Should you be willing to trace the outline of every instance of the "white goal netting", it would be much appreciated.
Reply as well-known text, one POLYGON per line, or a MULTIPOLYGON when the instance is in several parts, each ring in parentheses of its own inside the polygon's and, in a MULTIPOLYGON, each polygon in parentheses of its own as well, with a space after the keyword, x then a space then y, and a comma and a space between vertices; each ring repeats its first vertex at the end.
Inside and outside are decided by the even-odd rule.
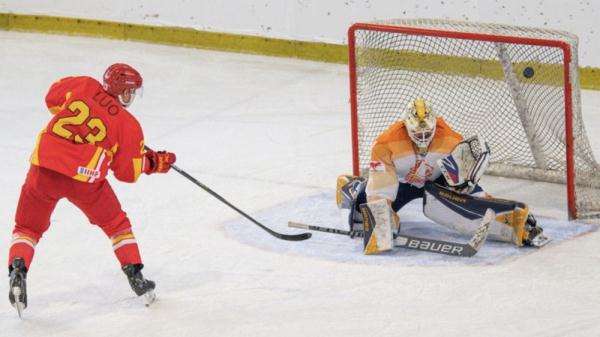
POLYGON ((391 124, 401 118, 404 109, 410 101, 417 97, 424 97, 451 127, 466 136, 479 133, 489 142, 491 149, 490 174, 567 184, 570 216, 581 218, 600 217, 600 170, 590 147, 581 115, 577 55, 577 37, 566 32, 552 30, 454 21, 417 19, 382 21, 353 25, 349 32, 350 62, 354 135, 354 147, 355 174, 367 167, 374 139, 391 124))

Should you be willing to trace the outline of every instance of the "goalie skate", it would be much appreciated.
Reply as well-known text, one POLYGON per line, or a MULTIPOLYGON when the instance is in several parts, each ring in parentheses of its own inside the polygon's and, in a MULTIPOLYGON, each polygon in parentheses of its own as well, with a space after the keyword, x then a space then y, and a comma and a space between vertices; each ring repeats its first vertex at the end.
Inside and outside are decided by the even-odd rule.
POLYGON ((537 247, 537 248, 541 247, 545 245, 551 241, 551 239, 544 235, 542 230, 541 227, 533 227, 529 232, 530 239, 525 240, 524 245, 527 246, 537 247))
POLYGON ((545 245, 551 241, 551 239, 542 234, 538 235, 529 241, 531 242, 527 244, 533 247, 537 247, 537 248, 541 247, 545 245))
POLYGON ((524 241, 524 245, 527 246, 537 247, 541 247, 545 245, 552 240, 543 234, 543 228, 537 225, 537 221, 533 215, 529 214, 526 221, 525 228, 528 233, 528 238, 524 241))

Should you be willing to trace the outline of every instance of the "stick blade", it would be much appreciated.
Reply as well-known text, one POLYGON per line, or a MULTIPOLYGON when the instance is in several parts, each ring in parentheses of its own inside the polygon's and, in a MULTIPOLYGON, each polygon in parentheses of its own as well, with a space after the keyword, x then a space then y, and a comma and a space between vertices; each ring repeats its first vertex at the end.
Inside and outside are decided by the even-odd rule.
POLYGON ((311 238, 313 234, 309 233, 302 233, 300 234, 278 234, 278 238, 283 240, 290 241, 303 241, 311 238))

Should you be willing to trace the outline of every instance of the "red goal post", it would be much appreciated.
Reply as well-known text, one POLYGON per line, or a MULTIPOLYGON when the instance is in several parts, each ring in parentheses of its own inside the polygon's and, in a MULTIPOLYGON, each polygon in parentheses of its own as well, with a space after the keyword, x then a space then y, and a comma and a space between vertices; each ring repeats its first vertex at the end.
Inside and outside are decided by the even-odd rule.
POLYGON ((577 56, 577 37, 566 32, 542 29, 444 20, 415 19, 411 20, 393 20, 353 24, 348 32, 353 168, 354 175, 364 174, 370 158, 370 149, 376 136, 401 117, 405 105, 414 97, 422 97, 431 102, 435 110, 456 130, 466 136, 480 132, 490 144, 492 151, 489 173, 498 175, 566 184, 569 218, 600 217, 599 170, 585 132, 580 109, 577 56))

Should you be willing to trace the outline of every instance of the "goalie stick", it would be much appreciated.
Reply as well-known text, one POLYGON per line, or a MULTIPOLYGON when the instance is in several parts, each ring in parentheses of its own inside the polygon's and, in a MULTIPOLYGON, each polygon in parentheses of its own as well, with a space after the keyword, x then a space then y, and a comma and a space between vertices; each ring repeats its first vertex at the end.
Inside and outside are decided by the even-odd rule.
MULTIPOLYGON (((495 217, 495 212, 488 208, 480 223, 477 230, 471 239, 466 243, 459 243, 447 241, 422 238, 418 237, 398 234, 394 234, 394 246, 454 256, 467 257, 471 257, 478 253, 481 246, 486 240, 491 222, 495 217)), ((326 227, 310 225, 289 221, 288 227, 331 233, 333 234, 346 235, 353 237, 364 237, 364 231, 350 231, 326 227)))
MULTIPOLYGON (((201 188, 223 203, 231 208, 243 216, 250 221, 276 238, 288 241, 301 241, 309 239, 312 235, 311 233, 291 234, 287 234, 279 233, 273 230, 262 224, 235 206, 228 201, 220 195, 202 183, 186 172, 175 165, 171 165, 172 170, 173 169, 193 183, 201 188)), ((151 151, 153 150, 144 144, 144 149, 151 151)))

